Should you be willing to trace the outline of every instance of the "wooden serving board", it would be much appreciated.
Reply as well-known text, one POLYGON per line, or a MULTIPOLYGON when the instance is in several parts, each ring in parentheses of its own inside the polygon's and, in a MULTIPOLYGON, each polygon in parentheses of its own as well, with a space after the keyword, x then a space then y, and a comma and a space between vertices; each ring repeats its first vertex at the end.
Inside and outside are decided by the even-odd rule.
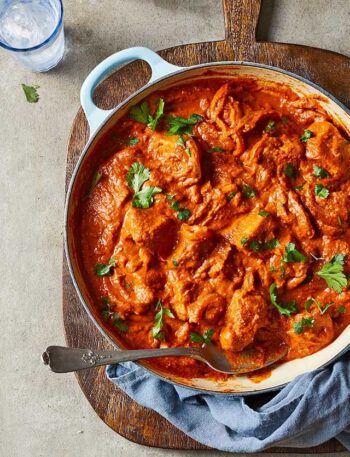
MULTIPOLYGON (((329 51, 297 45, 265 42, 257 42, 255 33, 261 7, 261 0, 223 0, 224 7, 226 38, 221 41, 185 45, 163 50, 158 53, 168 61, 179 66, 188 66, 207 62, 237 60, 251 61, 276 66, 300 75, 322 86, 347 106, 350 106, 350 59, 342 55, 329 51)), ((176 449, 208 449, 185 435, 156 413, 138 405, 105 378, 104 368, 78 372, 76 376, 82 390, 95 411, 105 423, 122 436, 136 443, 156 447, 176 449)), ((72 347, 86 347, 111 350, 111 346, 95 327, 88 317, 78 299, 70 279, 65 258, 63 262, 63 313, 67 344, 72 347)), ((149 68, 145 63, 135 62, 115 73, 98 86, 95 96, 96 103, 102 108, 112 108, 148 81, 150 73, 149 68)), ((69 183, 74 166, 88 139, 89 128, 81 108, 77 114, 72 127, 68 150, 66 177, 66 186, 69 183)), ((286 453, 319 453, 343 451, 345 449, 335 440, 331 440, 323 445, 308 449, 275 448, 270 451, 286 453)))

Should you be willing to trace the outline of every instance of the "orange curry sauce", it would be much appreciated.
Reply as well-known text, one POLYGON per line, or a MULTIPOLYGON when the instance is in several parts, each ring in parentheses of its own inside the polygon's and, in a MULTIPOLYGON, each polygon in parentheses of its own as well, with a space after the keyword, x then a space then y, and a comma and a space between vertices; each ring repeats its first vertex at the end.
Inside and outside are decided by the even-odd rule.
MULTIPOLYGON (((349 293, 346 277, 350 271, 350 231, 349 227, 350 189, 350 145, 346 135, 314 98, 300 98, 287 86, 247 78, 227 81, 212 79, 155 92, 119 122, 98 146, 102 159, 95 172, 95 181, 87 197, 81 201, 78 224, 83 270, 96 306, 109 327, 128 348, 151 348, 214 344, 225 350, 236 353, 253 346, 262 357, 266 344, 270 347, 282 339, 289 348, 286 360, 308 356, 332 342, 350 322, 349 293)), ((151 362, 165 371, 187 377, 219 377, 201 362, 185 358, 164 358, 151 362)))

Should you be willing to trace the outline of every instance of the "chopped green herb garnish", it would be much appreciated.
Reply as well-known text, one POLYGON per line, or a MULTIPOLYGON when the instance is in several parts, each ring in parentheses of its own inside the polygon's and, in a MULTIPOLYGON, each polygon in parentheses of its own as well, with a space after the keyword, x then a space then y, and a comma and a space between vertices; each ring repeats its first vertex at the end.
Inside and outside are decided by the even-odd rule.
POLYGON ((326 281, 327 285, 338 293, 340 294, 347 286, 347 278, 343 271, 345 260, 345 254, 337 254, 332 258, 330 262, 325 263, 320 271, 316 272, 316 276, 317 275, 326 281))
POLYGON ((276 127, 275 122, 276 121, 270 120, 267 124, 264 130, 264 132, 274 131, 276 127))
POLYGON ((210 148, 208 151, 209 153, 213 153, 217 152, 221 153, 224 152, 224 149, 220 147, 212 147, 214 148, 210 148))
POLYGON ((276 239, 271 239, 270 241, 264 242, 254 240, 249 243, 249 248, 254 252, 269 250, 276 248, 279 244, 279 241, 276 239))
POLYGON ((158 311, 155 316, 154 320, 154 324, 152 328, 152 334, 153 338, 162 340, 164 337, 163 327, 164 325, 164 316, 167 316, 171 318, 175 318, 175 317, 171 310, 163 307, 161 300, 158 300, 155 306, 156 310, 158 310, 158 311))
POLYGON ((270 216, 270 213, 268 211, 262 210, 260 211, 259 211, 258 215, 262 217, 266 217, 270 216))
POLYGON ((126 145, 129 146, 133 146, 139 143, 139 139, 135 137, 131 137, 133 138, 128 138, 125 142, 126 145))
POLYGON ((296 334, 300 334, 304 332, 305 328, 306 327, 307 327, 311 328, 314 324, 315 320, 313 317, 308 317, 310 318, 303 318, 298 322, 293 325, 293 329, 296 334))
POLYGON ((280 273, 280 277, 282 280, 285 276, 285 267, 281 264, 279 268, 279 270, 281 274, 280 273))
POLYGON ((305 309, 309 312, 313 303, 315 303, 321 315, 325 314, 328 309, 333 305, 334 305, 334 302, 330 302, 325 304, 324 306, 317 300, 313 298, 309 298, 305 303, 305 309))
POLYGON ((154 199, 154 195, 162 192, 162 189, 158 187, 145 187, 141 188, 146 181, 150 179, 150 170, 141 163, 135 162, 131 166, 127 174, 126 179, 128 184, 134 191, 133 202, 133 206, 139 208, 149 208, 153 203, 154 199))
POLYGON ((303 183, 299 186, 295 186, 294 189, 298 191, 301 191, 306 183, 305 181, 304 183, 303 183))
POLYGON ((307 257, 300 253, 296 248, 294 243, 288 243, 285 248, 285 253, 283 257, 283 261, 287 263, 296 262, 301 262, 305 263, 307 261, 307 257))
POLYGON ((178 117, 174 116, 170 116, 168 120, 169 122, 169 129, 167 132, 168 135, 176 135, 176 134, 180 135, 185 134, 192 135, 192 126, 202 121, 203 117, 197 114, 193 114, 188 118, 178 117))
POLYGON ((313 134, 310 130, 306 129, 305 129, 303 134, 300 138, 300 141, 305 143, 309 139, 313 136, 313 134))
POLYGON ((295 180, 298 175, 298 172, 294 165, 292 163, 288 163, 285 165, 284 172, 285 176, 292 180, 295 180))
POLYGON ((203 334, 203 335, 198 334, 200 333, 194 332, 190 333, 190 341, 192 342, 209 345, 210 343, 211 345, 211 339, 214 333, 214 330, 212 329, 207 329, 203 334))
POLYGON ((112 325, 122 332, 126 332, 128 331, 128 327, 123 321, 117 312, 114 312, 113 316, 112 317, 112 325))
POLYGON ((248 199, 256 197, 256 192, 251 186, 247 185, 243 185, 242 190, 243 197, 248 199))
POLYGON ((345 306, 342 305, 338 307, 338 311, 340 314, 344 314, 346 313, 346 309, 345 306))
POLYGON ((326 199, 329 195, 329 190, 321 184, 316 184, 314 188, 315 194, 317 196, 321 198, 326 199))
POLYGON ((227 196, 228 200, 230 201, 234 198, 237 193, 238 192, 231 191, 227 196))
POLYGON ((185 142, 183 137, 181 136, 179 136, 177 142, 176 140, 176 144, 184 148, 185 148, 185 142))
POLYGON ((112 256, 107 264, 99 263, 98 262, 95 266, 95 274, 98 276, 104 276, 112 274, 113 270, 113 269, 116 265, 116 262, 114 258, 112 256))
POLYGON ((174 211, 179 211, 180 209, 180 204, 176 201, 174 201, 171 205, 171 209, 176 210, 174 211))
POLYGON ((179 208, 178 213, 177 215, 179 220, 184 221, 185 221, 189 219, 191 215, 191 211, 189 209, 185 208, 179 208))
POLYGON ((309 298, 305 303, 304 306, 306 310, 307 311, 309 312, 311 308, 311 307, 315 300, 313 298, 309 298))
POLYGON ((314 176, 322 179, 325 178, 329 177, 329 173, 323 168, 316 165, 314 165, 313 170, 313 174, 314 176))
POLYGON ((158 106, 154 118, 150 113, 149 104, 145 101, 140 104, 141 105, 136 105, 131 108, 129 112, 129 117, 134 120, 138 122, 146 124, 154 131, 156 128, 160 120, 164 113, 164 107, 165 103, 163 99, 159 99, 158 106))
POLYGON ((40 98, 38 93, 37 90, 40 86, 36 85, 32 86, 28 86, 28 85, 22 83, 21 86, 24 92, 26 99, 28 103, 36 103, 39 101, 39 97, 40 98))
POLYGON ((240 240, 240 243, 243 247, 244 246, 247 244, 248 240, 248 238, 244 238, 240 240))
POLYGON ((341 226, 342 226, 342 220, 340 216, 338 216, 338 225, 341 226))
POLYGON ((177 267, 179 265, 177 260, 176 259, 172 259, 172 262, 175 267, 177 267))
POLYGON ((90 188, 90 192, 92 192, 92 191, 96 186, 101 179, 102 177, 102 173, 97 171, 94 175, 92 180, 90 188))
POLYGON ((293 314, 297 312, 296 304, 294 300, 286 303, 284 304, 279 304, 277 301, 277 290, 276 292, 277 287, 275 282, 274 282, 270 285, 269 290, 270 298, 271 302, 276 308, 279 312, 281 315, 285 315, 289 317, 293 314))
POLYGON ((269 268, 269 272, 276 272, 276 268, 274 266, 270 266, 269 268))

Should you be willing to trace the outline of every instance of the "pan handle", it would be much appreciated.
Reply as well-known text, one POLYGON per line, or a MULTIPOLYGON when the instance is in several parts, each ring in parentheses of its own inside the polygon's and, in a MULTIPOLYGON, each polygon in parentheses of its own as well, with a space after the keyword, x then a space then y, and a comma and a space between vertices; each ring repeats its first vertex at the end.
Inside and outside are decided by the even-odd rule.
POLYGON ((113 54, 104 60, 92 70, 85 80, 81 88, 80 97, 81 103, 90 127, 90 138, 113 110, 104 110, 97 107, 93 101, 93 94, 97 85, 118 67, 124 64, 129 63, 134 60, 139 59, 146 61, 151 67, 152 74, 148 84, 152 83, 156 80, 182 68, 169 63, 164 60, 155 52, 145 47, 132 47, 113 54))

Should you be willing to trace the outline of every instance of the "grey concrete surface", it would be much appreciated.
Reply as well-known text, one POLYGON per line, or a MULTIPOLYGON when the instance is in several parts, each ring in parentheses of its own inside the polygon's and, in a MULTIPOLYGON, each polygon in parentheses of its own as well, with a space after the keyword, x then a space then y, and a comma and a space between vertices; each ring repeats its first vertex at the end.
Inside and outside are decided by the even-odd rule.
MULTIPOLYGON (((0 457, 88 457, 118 455, 150 457, 164 455, 205 456, 210 454, 158 450, 135 445, 118 436, 100 421, 85 399, 72 375, 52 375, 40 364, 40 354, 48 344, 64 344, 61 305, 61 274, 63 206, 66 148, 71 124, 79 105, 79 89, 84 78, 99 61, 117 50, 134 45, 143 45, 156 49, 188 42, 221 39, 224 33, 221 1, 216 0, 65 0, 65 17, 67 48, 64 62, 56 69, 46 74, 33 74, 24 70, 4 52, 0 51, 0 200, 1 256, 0 269, 1 291, 0 414, 0 457), (40 85, 40 102, 34 105, 26 103, 20 87, 21 82, 40 85)), ((350 55, 350 1, 305 0, 267 0, 264 9, 264 21, 259 28, 259 36, 277 41, 290 41, 328 48, 350 55)), ((211 457, 220 454, 210 451, 211 457)))

